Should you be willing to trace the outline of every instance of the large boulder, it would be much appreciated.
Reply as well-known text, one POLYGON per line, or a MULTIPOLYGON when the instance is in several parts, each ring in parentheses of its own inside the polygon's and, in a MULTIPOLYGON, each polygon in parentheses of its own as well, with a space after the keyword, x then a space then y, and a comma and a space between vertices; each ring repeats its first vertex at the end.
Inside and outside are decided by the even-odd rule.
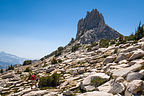
POLYGON ((98 87, 97 87, 99 91, 108 92, 109 92, 109 91, 111 87, 110 82, 112 81, 109 81, 105 83, 98 87))
POLYGON ((2 92, 3 88, 3 87, 0 86, 0 94, 2 92))
POLYGON ((101 91, 114 94, 122 93, 125 89, 125 86, 121 83, 116 82, 113 80, 111 80, 102 85, 98 87, 98 90, 101 91))
POLYGON ((86 71, 85 67, 79 67, 78 69, 78 73, 81 74, 85 72, 86 71))
POLYGON ((112 74, 113 78, 120 77, 124 77, 129 73, 133 71, 136 71, 141 69, 142 65, 140 64, 135 64, 130 67, 125 68, 121 68, 112 72, 114 73, 112 74))
POLYGON ((138 48, 135 46, 130 46, 125 49, 121 51, 125 53, 127 52, 130 52, 136 50, 138 48))
POLYGON ((144 51, 140 49, 139 49, 135 51, 134 52, 132 55, 129 59, 129 60, 133 60, 144 56, 144 51))
POLYGON ((125 90, 125 85, 124 87, 123 83, 120 83, 113 81, 110 83, 111 87, 108 93, 116 94, 121 93, 125 90))
POLYGON ((49 73, 55 70, 55 68, 51 67, 50 69, 49 67, 46 71, 46 73, 49 73))
POLYGON ((53 66, 49 67, 46 69, 46 73, 49 73, 55 70, 55 68, 56 67, 53 66))
POLYGON ((117 77, 115 81, 121 83, 119 82, 124 82, 125 79, 122 77, 117 77))
POLYGON ((144 64, 144 60, 142 59, 135 59, 137 60, 133 60, 127 64, 132 65, 133 65, 137 63, 138 64, 144 64))
POLYGON ((85 86, 81 86, 81 90, 82 89, 86 91, 98 91, 98 89, 94 86, 89 85, 85 86))
POLYGON ((32 91, 28 93, 23 95, 24 96, 41 96, 48 93, 48 91, 46 90, 39 90, 37 91, 32 91))
POLYGON ((143 69, 139 71, 140 74, 144 76, 144 69, 143 69))
POLYGON ((91 92, 87 92, 80 95, 78 96, 113 96, 113 94, 105 92, 99 91, 95 91, 91 92))
POLYGON ((142 89, 143 85, 143 81, 141 80, 134 80, 130 82, 127 86, 127 88, 125 92, 125 96, 132 96, 132 94, 136 95, 137 93, 138 92, 144 90, 142 89))
POLYGON ((66 90, 68 91, 64 91, 63 94, 63 96, 73 96, 74 95, 72 91, 66 90))
POLYGON ((92 80, 98 77, 101 78, 105 79, 106 81, 109 80, 110 76, 106 75, 108 74, 102 73, 96 73, 87 77, 82 81, 82 85, 86 86, 84 85, 90 85, 91 84, 91 80, 92 80))
POLYGON ((103 64, 112 63, 116 57, 116 55, 112 55, 114 56, 110 56, 106 57, 104 61, 103 60, 103 64))
POLYGON ((116 59, 116 63, 117 62, 124 60, 127 60, 131 55, 131 53, 119 53, 116 59))
POLYGON ((1 79, 3 80, 0 80, 0 86, 3 87, 7 86, 8 82, 8 80, 4 79, 6 80, 1 79))
POLYGON ((16 75, 13 73, 6 73, 8 74, 4 74, 2 77, 2 79, 12 78, 16 75))
POLYGON ((96 88, 94 89, 94 87, 98 87, 96 86, 91 84, 92 79, 93 80, 97 80, 95 79, 100 78, 104 80, 105 81, 109 80, 110 76, 109 76, 104 73, 96 73, 87 77, 82 81, 80 86, 81 88, 82 89, 86 91, 89 90, 90 87, 90 90, 97 90, 96 88))
POLYGON ((78 73, 78 72, 77 68, 71 68, 69 71, 71 75, 77 75, 78 73))
POLYGON ((138 80, 142 79, 143 77, 143 75, 137 72, 131 72, 133 73, 129 73, 126 78, 127 81, 138 80))

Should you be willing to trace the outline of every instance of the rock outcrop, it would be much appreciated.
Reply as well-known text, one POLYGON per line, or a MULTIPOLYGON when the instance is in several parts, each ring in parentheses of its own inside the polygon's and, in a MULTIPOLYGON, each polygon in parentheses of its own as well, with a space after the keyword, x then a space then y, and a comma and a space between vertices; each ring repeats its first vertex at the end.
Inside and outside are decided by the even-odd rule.
POLYGON ((90 12, 87 12, 87 14, 85 18, 84 19, 80 19, 77 26, 77 33, 76 38, 79 42, 83 44, 87 44, 91 43, 95 41, 97 41, 103 38, 108 40, 111 39, 116 39, 119 35, 119 33, 113 29, 111 28, 107 25, 105 23, 103 15, 96 10, 98 9, 94 9, 90 12))

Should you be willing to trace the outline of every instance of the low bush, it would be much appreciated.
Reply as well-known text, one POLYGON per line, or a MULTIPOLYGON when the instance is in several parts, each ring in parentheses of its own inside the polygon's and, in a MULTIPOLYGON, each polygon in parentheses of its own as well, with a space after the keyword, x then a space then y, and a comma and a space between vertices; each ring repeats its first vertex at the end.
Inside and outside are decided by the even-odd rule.
POLYGON ((110 45, 115 44, 117 42, 113 39, 111 40, 110 41, 110 45))
POLYGON ((93 42, 92 44, 91 42, 91 47, 97 46, 99 44, 97 42, 93 42))
POLYGON ((56 73, 52 74, 51 76, 41 77, 38 85, 40 88, 47 87, 55 87, 59 85, 60 83, 60 75, 56 73))
POLYGON ((87 51, 91 51, 92 49, 91 45, 87 46, 86 45, 87 51))
POLYGON ((58 62, 55 57, 51 60, 51 64, 57 64, 58 62))
POLYGON ((101 39, 99 43, 99 47, 106 48, 109 46, 109 41, 105 39, 101 39))
POLYGON ((60 59, 56 60, 59 62, 57 63, 62 63, 62 60, 60 59))
POLYGON ((105 79, 98 77, 94 78, 96 79, 91 80, 91 85, 95 85, 93 86, 97 87, 105 83, 107 81, 105 79))
POLYGON ((62 47, 58 47, 58 48, 55 52, 55 57, 57 57, 61 55, 64 48, 62 47))
POLYGON ((30 72, 33 71, 29 68, 31 67, 27 67, 24 72, 30 72))
POLYGON ((91 51, 93 47, 97 46, 98 44, 98 42, 92 42, 94 43, 90 43, 92 44, 87 46, 86 45, 87 51, 91 51))
POLYGON ((115 48, 114 53, 115 55, 118 51, 118 48, 115 48))
POLYGON ((11 64, 10 67, 9 65, 7 70, 14 70, 14 68, 11 64))
POLYGON ((26 80, 31 80, 32 74, 33 73, 29 72, 28 79, 26 80))
POLYGON ((25 60, 23 63, 23 65, 28 65, 32 64, 32 60, 25 60))
POLYGON ((77 44, 73 46, 72 47, 71 51, 73 52, 77 51, 80 46, 81 45, 77 44))
POLYGON ((0 73, 3 73, 3 69, 0 69, 0 73))

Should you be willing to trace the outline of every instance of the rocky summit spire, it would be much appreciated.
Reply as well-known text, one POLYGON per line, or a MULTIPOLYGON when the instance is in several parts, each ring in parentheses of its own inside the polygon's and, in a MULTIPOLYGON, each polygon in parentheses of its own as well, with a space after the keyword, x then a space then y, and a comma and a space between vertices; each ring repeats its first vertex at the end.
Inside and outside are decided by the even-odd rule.
POLYGON ((111 38, 116 39, 119 35, 119 33, 111 28, 105 24, 104 18, 102 14, 97 11, 97 9, 93 9, 91 12, 87 12, 87 14, 85 18, 84 19, 80 19, 77 26, 77 32, 76 39, 80 41, 80 43, 86 44, 91 43, 95 41, 97 41, 103 38, 106 39, 113 39, 111 38))

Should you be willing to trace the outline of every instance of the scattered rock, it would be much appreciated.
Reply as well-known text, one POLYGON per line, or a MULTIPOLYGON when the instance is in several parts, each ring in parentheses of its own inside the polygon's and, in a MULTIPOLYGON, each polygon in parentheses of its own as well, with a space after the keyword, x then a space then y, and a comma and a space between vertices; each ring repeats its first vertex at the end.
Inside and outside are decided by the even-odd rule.
POLYGON ((64 91, 63 95, 66 96, 72 96, 73 94, 73 92, 71 91, 64 91))
POLYGON ((115 54, 114 56, 110 56, 106 57, 106 58, 103 63, 103 64, 112 63, 116 57, 115 54))
POLYGON ((131 72, 133 73, 129 73, 126 78, 127 81, 139 80, 143 78, 143 75, 137 72, 131 72))
POLYGON ((81 90, 82 89, 86 91, 97 91, 95 90, 99 91, 98 90, 96 87, 89 85, 85 86, 81 86, 81 90))
POLYGON ((125 86, 121 83, 118 83, 114 81, 111 82, 111 87, 108 93, 117 94, 117 93, 121 93, 125 90, 125 86))
POLYGON ((122 77, 117 77, 115 81, 116 82, 123 82, 124 80, 124 78, 122 77))
POLYGON ((16 75, 13 73, 8 73, 4 75, 3 74, 2 79, 11 78, 12 78, 16 75))
POLYGON ((112 78, 120 77, 124 77, 129 73, 133 71, 136 71, 141 69, 142 65, 140 64, 135 64, 130 67, 124 68, 122 68, 117 70, 113 72, 112 76, 114 77, 112 78))
POLYGON ((121 51, 123 52, 124 52, 124 53, 133 51, 137 49, 137 47, 133 46, 129 46, 129 47, 121 51))
POLYGON ((46 73, 49 73, 53 71, 54 69, 52 66, 50 69, 49 67, 46 71, 46 73))
POLYGON ((82 85, 86 86, 84 85, 90 85, 91 84, 91 80, 92 80, 98 77, 102 78, 106 80, 107 80, 111 77, 109 76, 104 73, 96 73, 87 77, 82 81, 82 85))
POLYGON ((80 95, 78 96, 113 96, 113 94, 105 92, 99 91, 95 91, 91 92, 87 92, 80 95))
POLYGON ((133 94, 137 94, 137 92, 144 90, 142 88, 143 84, 143 81, 141 80, 134 80, 130 82, 127 87, 125 94, 125 96, 131 96, 133 94))
POLYGON ((40 90, 38 91, 32 91, 28 93, 23 95, 24 96, 41 96, 48 93, 48 91, 46 90, 40 90))
POLYGON ((119 53, 117 59, 116 57, 116 62, 123 61, 121 60, 126 60, 132 55, 129 53, 119 53))
POLYGON ((130 58, 129 59, 129 60, 133 60, 141 57, 144 56, 144 51, 140 49, 139 49, 135 51, 134 52, 130 58))

